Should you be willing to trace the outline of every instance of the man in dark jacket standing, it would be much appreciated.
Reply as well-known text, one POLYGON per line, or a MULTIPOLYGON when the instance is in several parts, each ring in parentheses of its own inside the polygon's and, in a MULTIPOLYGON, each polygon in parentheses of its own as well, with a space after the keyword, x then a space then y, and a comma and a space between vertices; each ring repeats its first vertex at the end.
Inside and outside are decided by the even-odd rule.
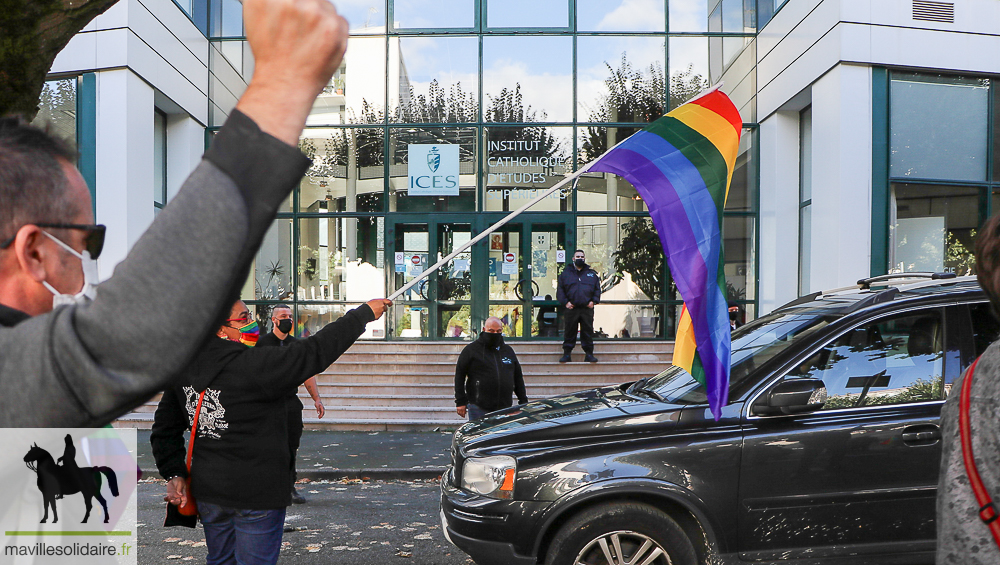
POLYGON ((274 564, 278 560, 286 506, 291 505, 287 419, 285 405, 287 396, 307 379, 329 366, 365 331, 366 324, 379 318, 390 301, 379 298, 350 311, 312 336, 283 347, 250 348, 245 345, 256 341, 256 324, 242 300, 237 302, 215 337, 210 337, 173 387, 166 389, 155 413, 151 441, 159 474, 168 480, 166 501, 179 505, 187 502, 188 493, 184 481, 187 476, 184 431, 191 428, 197 407, 201 402, 191 465, 191 487, 205 531, 209 563, 274 564))
MULTIPOLYGON (((298 388, 286 398, 286 408, 288 420, 288 432, 290 459, 291 485, 291 498, 293 503, 302 504, 307 502, 306 498, 301 495, 294 486, 297 476, 295 464, 297 451, 300 445, 303 428, 302 412, 304 407, 298 396, 298 388)), ((285 304, 278 304, 273 307, 271 317, 272 331, 258 340, 255 347, 287 347, 298 340, 291 334, 293 322, 291 308, 285 304)), ((312 398, 318 418, 323 418, 326 411, 319 394, 316 377, 312 376, 302 384, 312 398)))
POLYGON ((593 354, 593 336, 594 306, 600 302, 601 290, 601 281, 599 275, 586 264, 584 251, 575 250, 573 264, 568 266, 560 275, 558 281, 557 299, 564 308, 564 318, 565 328, 563 348, 564 354, 559 362, 563 363, 571 361, 571 353, 576 343, 577 326, 579 326, 580 339, 585 355, 585 361, 593 363, 599 361, 593 354))
POLYGON ((459 416, 465 417, 467 413, 470 421, 480 419, 489 412, 512 406, 511 394, 516 394, 519 403, 524 404, 527 400, 521 367, 512 348, 503 342, 502 323, 497 317, 491 317, 486 320, 483 331, 478 339, 465 347, 461 353, 456 367, 455 388, 456 411, 459 416))

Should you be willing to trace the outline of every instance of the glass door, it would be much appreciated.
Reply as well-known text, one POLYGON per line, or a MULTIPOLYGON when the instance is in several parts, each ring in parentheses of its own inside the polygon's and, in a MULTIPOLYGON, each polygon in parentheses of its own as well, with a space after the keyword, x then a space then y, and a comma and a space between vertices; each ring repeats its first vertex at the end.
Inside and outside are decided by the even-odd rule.
MULTIPOLYGON (((493 315, 501 320, 507 338, 532 338, 559 339, 561 318, 556 300, 556 282, 568 256, 567 237, 573 233, 564 222, 544 215, 505 225, 419 282, 395 301, 391 337, 398 339, 448 339, 469 340, 477 338, 486 318, 493 315)), ((493 223, 486 217, 470 218, 468 223, 441 221, 431 216, 421 214, 393 223, 388 229, 394 266, 391 277, 390 292, 402 287, 471 239, 475 235, 493 223)))
MULTIPOLYGON (((472 327, 472 252, 471 248, 462 252, 430 276, 434 290, 433 305, 436 312, 436 324, 435 337, 465 339, 478 335, 477 328, 472 327)), ((472 238, 471 224, 451 223, 438 223, 436 227, 436 242, 437 256, 434 263, 449 255, 472 238)))
MULTIPOLYGON (((471 335, 472 275, 472 251, 468 249, 420 281, 396 300, 393 338, 466 338, 471 335)), ((472 238, 471 224, 438 222, 428 218, 427 221, 400 222, 392 226, 394 249, 393 289, 401 288, 472 238)))
POLYGON ((565 222, 545 220, 533 219, 504 226, 488 238, 488 311, 485 315, 499 317, 504 326, 504 335, 513 338, 525 338, 529 337, 552 338, 559 336, 559 312, 556 298, 556 284, 559 273, 565 264, 567 233, 565 222))
POLYGON ((534 223, 530 224, 530 255, 527 271, 530 275, 530 299, 526 296, 527 308, 531 315, 529 331, 531 337, 546 338, 558 338, 562 334, 558 304, 556 300, 558 276, 566 266, 567 254, 571 257, 572 253, 566 249, 566 231, 564 223, 534 223))
MULTIPOLYGON (((395 291, 414 279, 430 266, 431 232, 428 222, 415 222, 411 223, 397 223, 391 228, 394 236, 389 239, 394 243, 393 255, 394 263, 391 291, 395 291)), ((424 279, 395 300, 392 333, 393 338, 424 338, 432 336, 430 321, 434 318, 430 315, 431 305, 430 280, 424 279)))

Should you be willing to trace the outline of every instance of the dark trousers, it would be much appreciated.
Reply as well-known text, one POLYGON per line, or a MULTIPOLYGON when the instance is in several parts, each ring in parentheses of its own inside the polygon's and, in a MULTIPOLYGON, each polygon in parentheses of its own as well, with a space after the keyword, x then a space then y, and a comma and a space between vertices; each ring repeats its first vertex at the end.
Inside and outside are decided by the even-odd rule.
POLYGON ((300 400, 296 397, 291 397, 287 402, 286 410, 287 414, 287 425, 288 441, 290 456, 290 468, 293 484, 297 478, 296 469, 296 457, 303 430, 303 420, 302 418, 303 406, 300 400))
POLYGON ((585 306, 576 306, 572 309, 564 309, 564 315, 565 329, 563 347, 565 351, 570 351, 575 348, 578 324, 582 349, 589 354, 593 354, 593 332, 594 308, 588 308, 585 306))
POLYGON ((208 553, 206 561, 207 565, 273 565, 277 563, 282 540, 285 508, 268 510, 256 509, 237 509, 199 501, 197 505, 204 529, 208 553))
POLYGON ((483 418, 487 412, 475 404, 469 403, 467 406, 467 415, 470 422, 472 421, 479 420, 483 418))

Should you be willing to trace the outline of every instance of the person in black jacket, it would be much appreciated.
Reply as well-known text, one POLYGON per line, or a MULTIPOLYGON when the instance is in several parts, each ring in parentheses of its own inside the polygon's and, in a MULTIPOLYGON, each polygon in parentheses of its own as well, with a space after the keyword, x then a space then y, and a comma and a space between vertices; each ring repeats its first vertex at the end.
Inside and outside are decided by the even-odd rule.
POLYGON ((521 367, 512 348, 503 341, 501 320, 496 317, 490 317, 485 322, 483 331, 478 339, 465 347, 459 356, 455 376, 455 391, 456 411, 459 416, 465 417, 467 413, 470 421, 480 419, 489 412, 512 406, 511 394, 516 394, 519 404, 527 403, 524 381, 521 367))
POLYGON ((576 343, 577 327, 579 326, 580 339, 585 355, 585 361, 593 363, 599 361, 593 354, 593 337, 594 307, 600 302, 601 290, 600 276, 586 264, 584 251, 577 249, 574 254, 574 262, 561 273, 558 280, 557 299, 564 308, 564 323, 565 327, 563 347, 564 353, 559 362, 563 363, 571 361, 571 353, 576 343))
POLYGON ((216 337, 210 337, 172 388, 165 390, 155 413, 151 438, 154 458, 161 476, 168 480, 166 501, 181 506, 189 496, 183 480, 187 477, 184 431, 191 428, 197 407, 201 403, 191 465, 191 493, 195 498, 205 532, 209 563, 230 563, 238 555, 240 564, 274 564, 278 559, 286 507, 291 504, 286 398, 307 379, 328 367, 365 331, 366 324, 379 318, 390 301, 379 298, 350 311, 312 336, 283 347, 250 348, 245 345, 255 341, 255 323, 243 301, 237 302, 216 337))

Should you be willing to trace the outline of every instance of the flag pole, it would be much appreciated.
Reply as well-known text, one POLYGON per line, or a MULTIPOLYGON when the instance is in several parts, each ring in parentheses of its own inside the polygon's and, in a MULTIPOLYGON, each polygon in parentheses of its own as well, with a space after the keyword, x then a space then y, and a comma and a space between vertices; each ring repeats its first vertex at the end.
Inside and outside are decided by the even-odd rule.
POLYGON ((601 157, 598 157, 576 171, 568 175, 547 190, 539 197, 530 201, 494 224, 470 240, 407 283, 388 297, 390 300, 394 300, 430 274, 446 264, 454 258, 498 229, 520 214, 537 204, 569 182, 577 178, 587 171, 601 157))

